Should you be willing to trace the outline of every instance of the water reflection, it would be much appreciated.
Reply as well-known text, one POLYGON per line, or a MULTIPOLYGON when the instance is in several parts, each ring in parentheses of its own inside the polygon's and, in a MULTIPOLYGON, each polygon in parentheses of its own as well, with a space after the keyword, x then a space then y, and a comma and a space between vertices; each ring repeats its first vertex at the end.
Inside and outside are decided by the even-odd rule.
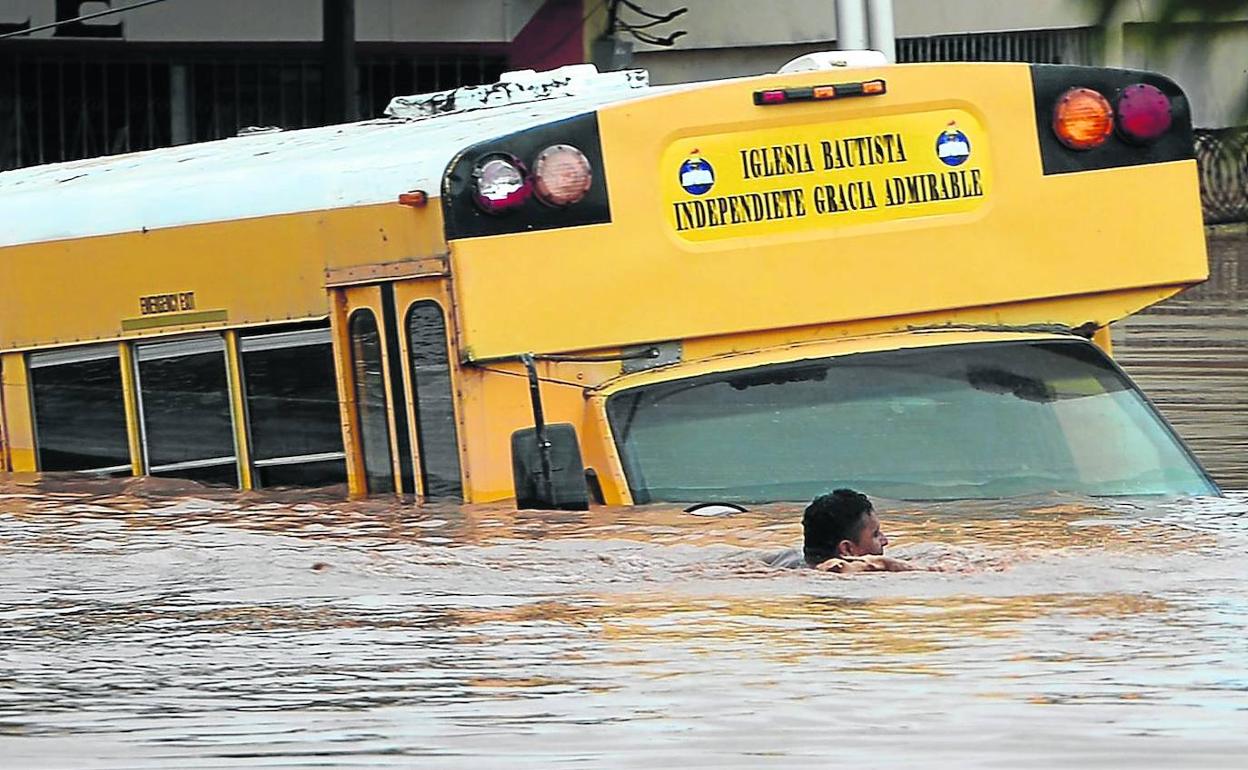
POLYGON ((1072 499, 921 506, 883 501, 884 519, 900 556, 967 571, 847 577, 766 567, 763 554, 796 544, 801 529, 796 506, 770 506, 728 517, 698 517, 659 507, 550 514, 492 506, 412 508, 290 493, 233 493, 163 481, 0 481, 0 619, 6 630, 0 746, 13 767, 496 766, 656 766, 777 767, 825 760, 836 743, 838 761, 873 763, 884 744, 892 761, 918 766, 1050 764, 1158 766, 1175 750, 1215 767, 1239 762, 1247 680, 1242 667, 1248 606, 1241 564, 1248 551, 1245 496, 1166 503, 1072 499))
POLYGON ((1248 316, 1242 311, 1248 299, 1248 231, 1240 224, 1209 231, 1210 278, 1207 282, 1115 326, 1115 356, 1170 420, 1218 482, 1228 489, 1248 489, 1248 372, 1248 316))

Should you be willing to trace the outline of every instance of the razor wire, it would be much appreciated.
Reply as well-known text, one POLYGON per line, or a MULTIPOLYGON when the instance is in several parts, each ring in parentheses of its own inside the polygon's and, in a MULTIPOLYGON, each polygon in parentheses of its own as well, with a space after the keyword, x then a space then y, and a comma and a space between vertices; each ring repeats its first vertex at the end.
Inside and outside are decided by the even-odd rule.
POLYGON ((1206 224, 1219 224, 1237 222, 1248 222, 1248 126, 1216 129, 1195 129, 1196 154, 1199 170, 1203 216, 1206 224))

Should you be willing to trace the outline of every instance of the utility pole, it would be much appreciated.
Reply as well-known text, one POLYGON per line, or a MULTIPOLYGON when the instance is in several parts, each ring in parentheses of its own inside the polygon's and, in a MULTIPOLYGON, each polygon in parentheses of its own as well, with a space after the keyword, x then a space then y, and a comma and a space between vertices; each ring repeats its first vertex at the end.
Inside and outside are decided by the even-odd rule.
POLYGON ((895 63, 896 58, 895 30, 893 0, 867 0, 867 13, 871 48, 882 52, 890 63, 895 63))
POLYGON ((358 87, 355 52, 355 0, 323 0, 323 43, 322 47, 324 100, 324 120, 328 124, 359 120, 358 87))
POLYGON ((868 47, 867 27, 865 11, 862 0, 836 0, 837 49, 842 50, 862 50, 868 47))

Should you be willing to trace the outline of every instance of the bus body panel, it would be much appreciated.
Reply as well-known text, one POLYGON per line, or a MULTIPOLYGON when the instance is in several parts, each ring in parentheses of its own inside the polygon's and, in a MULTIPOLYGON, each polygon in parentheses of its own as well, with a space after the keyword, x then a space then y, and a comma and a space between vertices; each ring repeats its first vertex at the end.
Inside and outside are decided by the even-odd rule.
POLYGON ((1057 490, 1088 495, 1218 494, 1217 487, 1176 434, 1128 378, 1089 341, 1068 333, 936 329, 796 344, 695 361, 622 376, 591 391, 594 408, 610 413, 606 433, 625 458, 625 482, 631 486, 621 503, 807 500, 829 484, 842 483, 893 498, 949 499, 1040 494, 1057 490), (652 498, 649 485, 656 474, 680 485, 652 498), (735 497, 761 487, 789 487, 780 497, 735 497))
POLYGON ((141 337, 155 334, 243 326, 325 317, 328 312, 325 288, 326 271, 380 263, 402 262, 445 253, 440 211, 436 205, 418 209, 392 204, 186 226, 160 230, 13 246, 0 250, 0 281, 6 288, 4 302, 0 302, 0 350, 141 337))
POLYGON ((17 472, 36 471, 35 435, 27 373, 24 358, 21 354, 0 354, 0 404, 5 412, 0 423, 4 430, 5 468, 17 472))
MULTIPOLYGON (((490 359, 531 351, 563 351, 945 311, 1027 302, 1031 323, 1099 326, 1126 313, 1086 318, 1064 314, 1050 299, 1128 289, 1192 285, 1208 276, 1194 160, 1047 176, 1042 173, 1029 70, 1025 65, 909 65, 877 70, 806 73, 727 82, 602 108, 598 119, 611 195, 610 224, 451 241, 451 255, 462 300, 463 346, 471 359, 490 359), (925 213, 850 219, 841 214, 816 215, 810 190, 824 184, 873 178, 878 207, 885 208, 881 173, 904 175, 911 167, 927 173, 950 111, 972 116, 981 128, 963 127, 970 136, 970 164, 983 171, 983 197, 970 207, 919 206, 925 213), (907 156, 890 171, 823 170, 819 146, 807 141, 815 169, 743 181, 742 158, 723 148, 747 150, 787 125, 803 136, 837 138, 841 123, 887 135, 905 121, 907 156), (703 196, 737 195, 786 187, 805 189, 806 216, 789 218, 791 227, 754 223, 719 225, 714 240, 691 240, 679 231, 672 211, 682 158, 708 152, 706 140, 722 150, 712 159, 717 181, 703 196), (887 95, 823 102, 754 106, 751 94, 764 85, 798 85, 852 79, 886 79, 887 95), (951 99, 941 94, 973 81, 974 101, 951 99), (914 127, 916 114, 931 116, 926 136, 914 127)), ((700 200, 691 192, 678 202, 700 200)))
MULTIPOLYGON (((591 353, 607 360, 537 362, 547 423, 571 423, 606 503, 635 502, 606 412, 606 399, 622 390, 695 375, 822 356, 1079 332, 1108 351, 1108 325, 1207 277, 1195 162, 1186 160, 1049 175, 1043 170, 1027 65, 924 65, 766 76, 616 96, 593 95, 387 125, 363 124, 268 140, 291 155, 275 167, 231 153, 238 183, 254 183, 249 205, 226 205, 219 194, 170 214, 190 219, 121 233, 97 216, 66 227, 80 237, 0 241, 0 374, 0 429, 7 468, 36 471, 38 451, 28 354, 104 340, 118 342, 132 468, 142 473, 136 353, 147 338, 222 333, 240 485, 252 485, 242 340, 257 327, 305 327, 328 318, 339 423, 350 494, 367 494, 351 311, 369 307, 379 327, 385 418, 393 477, 421 464, 411 353, 402 320, 414 299, 432 299, 443 309, 464 500, 485 503, 514 496, 510 435, 535 424, 531 394, 519 354, 591 353), (489 220, 488 236, 458 237, 434 173, 471 171, 474 148, 506 149, 512 132, 542 132, 525 138, 525 147, 542 147, 570 124, 593 125, 609 200, 602 223, 557 227, 558 210, 543 210, 539 229, 514 212, 489 220), (885 95, 822 102, 755 106, 755 90, 875 79, 888 81, 885 95), (845 161, 849 139, 894 136, 871 147, 894 158, 862 166, 845 161), (886 197, 937 177, 948 196, 889 206, 886 197), (627 347, 662 343, 671 363, 639 373, 627 347), (297 171, 307 163, 309 190, 266 178, 277 170, 297 171), (767 217, 729 221, 760 195, 772 195, 767 217), (800 188, 804 209, 777 211, 774 194, 800 188), (875 207, 832 205, 828 196, 862 194, 873 191, 875 207), (424 206, 396 202, 414 184, 426 193, 424 206), (264 184, 293 198, 263 203, 264 184), (338 173, 345 179, 340 197, 323 185, 338 173)), ((188 154, 203 172, 227 143, 166 151, 188 154)), ((51 168, 0 179, 50 178, 51 168)), ((122 174, 125 158, 94 162, 122 174)), ((159 208, 159 192, 149 188, 138 197, 159 208)), ((107 177, 92 194, 108 196, 107 177)))
MULTIPOLYGON (((1025 305, 1012 304, 956 311, 681 340, 681 364, 624 376, 620 363, 538 363, 547 422, 573 423, 580 437, 586 467, 594 469, 608 504, 628 504, 632 502, 602 405, 604 398, 622 388, 746 365, 764 350, 771 358, 756 360, 761 363, 784 360, 792 352, 823 344, 825 355, 902 347, 981 341, 995 329, 1022 330, 1034 325, 1035 310, 1025 305), (589 402, 581 396, 581 388, 591 389, 589 402)), ((510 432, 532 425, 533 418, 523 368, 513 362, 499 361, 463 369, 466 405, 465 434, 478 437, 467 448, 474 474, 465 487, 468 499, 482 503, 511 497, 510 432)), ((1133 313, 1176 293, 1180 286, 1064 298, 1047 305, 1057 317, 1108 318, 1133 313)))

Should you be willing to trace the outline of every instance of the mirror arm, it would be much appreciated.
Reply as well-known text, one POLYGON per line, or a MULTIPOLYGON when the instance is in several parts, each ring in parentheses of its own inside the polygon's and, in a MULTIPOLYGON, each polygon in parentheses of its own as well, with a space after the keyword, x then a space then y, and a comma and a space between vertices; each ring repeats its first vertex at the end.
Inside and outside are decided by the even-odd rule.
POLYGON ((528 375, 530 393, 534 418, 535 432, 540 457, 542 489, 546 500, 554 501, 554 489, 552 471, 551 444, 547 435, 539 384, 534 355, 526 352, 519 357, 525 367, 528 375))

